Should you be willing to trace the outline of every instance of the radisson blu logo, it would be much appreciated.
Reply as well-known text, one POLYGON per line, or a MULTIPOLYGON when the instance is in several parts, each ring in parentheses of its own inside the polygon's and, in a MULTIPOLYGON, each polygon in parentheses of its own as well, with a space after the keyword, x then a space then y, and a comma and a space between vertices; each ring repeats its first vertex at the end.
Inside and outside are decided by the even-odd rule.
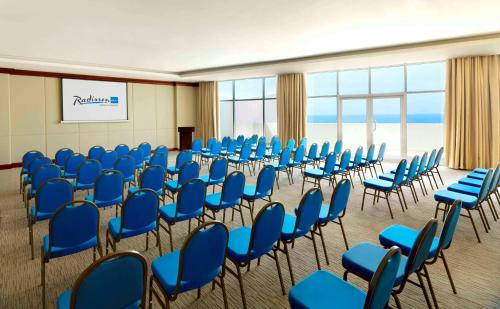
POLYGON ((118 105, 119 101, 119 97, 115 96, 107 97, 96 97, 92 95, 87 96, 89 97, 73 96, 74 100, 74 105, 85 105, 94 104, 111 106, 118 105))

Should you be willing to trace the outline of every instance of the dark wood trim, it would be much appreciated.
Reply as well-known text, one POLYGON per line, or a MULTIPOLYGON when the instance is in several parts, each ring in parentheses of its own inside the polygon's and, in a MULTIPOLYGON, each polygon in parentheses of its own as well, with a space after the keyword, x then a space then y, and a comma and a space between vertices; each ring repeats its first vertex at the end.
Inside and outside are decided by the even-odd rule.
POLYGON ((116 82, 139 83, 148 84, 169 85, 174 86, 186 86, 197 87, 199 83, 195 83, 172 81, 150 80, 145 79, 125 78, 121 77, 103 76, 92 75, 76 74, 66 73, 52 72, 40 71, 26 70, 22 70, 10 68, 0 68, 0 73, 15 75, 34 76, 42 77, 61 78, 77 79, 88 80, 111 81, 116 82))

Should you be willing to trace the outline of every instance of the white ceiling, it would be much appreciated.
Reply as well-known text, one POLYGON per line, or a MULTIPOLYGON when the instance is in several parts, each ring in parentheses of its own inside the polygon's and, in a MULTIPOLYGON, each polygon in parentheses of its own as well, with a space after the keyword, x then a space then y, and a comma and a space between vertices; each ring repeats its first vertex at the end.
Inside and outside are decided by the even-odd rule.
MULTIPOLYGON (((372 48, 500 32, 500 0, 353 0, 349 1, 329 0, 306 1, 302 0, 211 0, 96 0, 78 1, 56 0, 33 1, 27 0, 0 0, 0 66, 18 68, 157 79, 190 80, 224 78, 249 68, 223 70, 219 67, 250 64, 372 48)), ((496 40, 475 46, 474 53, 500 52, 500 41, 496 40)), ((297 60, 287 62, 280 62, 279 66, 262 65, 266 72, 296 70, 297 60)), ((448 57, 445 52, 438 57, 448 57)), ((311 68, 303 65, 299 69, 311 68)))

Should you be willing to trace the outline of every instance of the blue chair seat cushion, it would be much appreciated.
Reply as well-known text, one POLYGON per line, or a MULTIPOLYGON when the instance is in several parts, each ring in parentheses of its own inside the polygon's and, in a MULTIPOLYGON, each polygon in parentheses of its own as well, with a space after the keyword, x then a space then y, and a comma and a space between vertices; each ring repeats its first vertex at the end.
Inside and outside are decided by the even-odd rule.
MULTIPOLYGON (((68 289, 58 297, 57 304, 57 309, 69 309, 70 307, 71 293, 71 289, 68 289)), ((140 300, 137 302, 127 306, 123 309, 136 309, 140 308, 140 300)))
POLYGON ((349 308, 363 308, 366 298, 366 292, 334 275, 326 271, 320 270, 309 275, 297 284, 291 288, 288 298, 291 308, 302 308, 317 309, 330 308, 334 309, 349 308))
POLYGON ((443 202, 447 204, 452 204, 455 200, 460 199, 462 202, 462 206, 466 208, 472 208, 476 205, 477 201, 477 198, 471 195, 464 194, 456 192, 450 191, 445 189, 439 191, 434 194, 434 199, 439 202, 443 202))
POLYGON ((168 166, 166 170, 167 173, 173 175, 178 173, 179 171, 179 169, 174 166, 168 166))
MULTIPOLYGON (((64 256, 80 252, 90 248, 97 247, 97 236, 96 236, 82 243, 72 247, 60 247, 52 246, 50 258, 55 258, 64 256)), ((43 239, 43 246, 44 254, 47 258, 49 247, 49 236, 45 235, 43 239)))
POLYGON ((130 175, 130 176, 124 178, 124 182, 133 182, 135 180, 134 175, 130 175))
MULTIPOLYGON (((244 263, 243 262, 247 261, 247 254, 251 236, 252 228, 243 226, 243 227, 237 228, 229 232, 228 250, 228 257, 233 261, 244 263)), ((259 257, 272 250, 272 245, 271 247, 261 251, 257 252, 251 250, 249 258, 251 260, 259 257)))
MULTIPOLYGON (((380 263, 387 252, 387 250, 372 243, 361 243, 356 245, 347 251, 342 255, 342 264, 345 269, 369 281, 375 273, 380 263)), ((407 257, 402 256, 394 285, 395 287, 400 285, 404 277, 405 269, 407 262, 407 257)))
POLYGON ((203 153, 200 155, 204 158, 217 158, 218 156, 218 154, 207 153, 203 153))
MULTIPOLYGON (((382 231, 379 235, 379 240, 382 245, 387 248, 391 247, 395 245, 402 249, 402 253, 406 256, 408 256, 414 244, 418 237, 420 231, 401 225, 396 224, 388 227, 382 231)), ((434 257, 437 251, 439 243, 439 237, 434 237, 429 253, 428 260, 434 257)))
POLYGON ((319 222, 320 224, 324 224, 330 221, 332 221, 336 219, 340 214, 343 210, 339 211, 334 211, 330 213, 329 214, 330 206, 331 205, 323 204, 322 205, 320 211, 319 218, 319 222))
POLYGON ((276 170, 283 170, 287 168, 287 166, 286 165, 282 165, 278 163, 280 162, 271 162, 265 165, 267 166, 271 166, 276 170))
POLYGON ((234 152, 232 151, 222 150, 220 154, 223 156, 230 156, 234 155, 234 152))
POLYGON ((450 191, 452 191, 473 196, 478 197, 480 192, 481 188, 458 183, 454 183, 446 188, 450 191))
POLYGON ((332 171, 333 175, 334 174, 342 173, 346 171, 346 169, 342 168, 339 166, 335 166, 332 171))
POLYGON ((464 177, 458 181, 458 183, 471 186, 480 187, 482 186, 483 180, 480 180, 472 178, 464 177))
POLYGON ((324 174, 324 172, 322 169, 318 169, 312 168, 314 169, 305 169, 304 172, 304 176, 314 178, 322 178, 324 174))
POLYGON ((180 189, 180 187, 177 180, 170 180, 165 182, 165 186, 166 190, 170 191, 175 193, 176 192, 180 189))
MULTIPOLYGON (((159 208, 159 212, 161 217, 171 224, 174 222, 175 216, 176 207, 177 207, 176 203, 171 203, 163 206, 159 208)), ((178 212, 177 215, 176 221, 183 221, 198 217, 202 215, 202 209, 199 209, 192 213, 186 213, 178 212)))
POLYGON ((234 163, 244 163, 248 162, 248 159, 242 159, 241 157, 237 156, 231 156, 228 158, 229 162, 234 163))
MULTIPOLYGON (((138 191, 142 188, 138 187, 130 187, 128 190, 128 195, 130 195, 137 191, 138 191)), ((157 189, 159 190, 154 190, 160 197, 163 196, 163 189, 157 189)))
MULTIPOLYGON (((219 205, 221 202, 222 195, 221 191, 216 193, 207 195, 206 197, 205 204, 206 202, 206 207, 212 210, 216 210, 219 209, 219 205)), ((240 204, 241 203, 241 199, 237 199, 237 200, 231 202, 223 201, 222 200, 221 209, 223 209, 235 206, 240 204)))
POLYGON ((310 164, 314 162, 314 159, 310 158, 306 158, 301 162, 304 164, 310 164))
MULTIPOLYGON (((121 235, 121 238, 125 238, 134 236, 146 233, 155 229, 156 229, 156 220, 147 225, 137 229, 133 229, 123 228, 121 235)), ((120 217, 114 217, 109 220, 108 224, 108 228, 113 238, 116 239, 118 238, 120 233, 121 219, 120 217)))
POLYGON ((249 160, 254 161, 258 161, 263 159, 263 156, 261 155, 258 156, 254 153, 253 153, 249 156, 249 160))
POLYGON ((293 159, 290 159, 288 164, 286 165, 289 167, 296 167, 301 165, 303 163, 301 162, 297 162, 293 159))
POLYGON ((200 179, 207 184, 210 185, 220 184, 224 182, 224 177, 217 179, 210 178, 209 180, 209 175, 203 175, 198 178, 200 179))
POLYGON ((65 178, 71 179, 76 178, 76 173, 73 173, 65 171, 64 175, 62 176, 65 178))
MULTIPOLYGON (((292 239, 297 217, 293 215, 286 213, 285 214, 282 228, 281 237, 280 235, 281 240, 287 241, 292 239)), ((298 227, 295 236, 296 238, 301 237, 308 233, 310 231, 308 230, 303 230, 299 228, 298 227)))
POLYGON ((488 170, 489 169, 481 168, 476 168, 471 172, 476 173, 483 174, 487 174, 488 170))
POLYGON ((387 181, 387 180, 372 178, 374 179, 367 179, 363 181, 364 186, 368 188, 375 189, 375 190, 388 191, 392 189, 393 182, 391 181, 387 181))
POLYGON ((38 211, 37 213, 35 207, 31 207, 31 217, 33 221, 37 221, 49 219, 52 216, 53 212, 44 212, 38 211))
POLYGON ((466 177, 480 180, 484 180, 484 179, 486 175, 486 174, 477 173, 473 172, 469 173, 466 177))
POLYGON ((94 200, 94 195, 90 194, 92 195, 87 195, 85 198, 85 200, 94 202, 98 207, 106 207, 115 205, 120 204, 122 203, 123 199, 121 195, 120 196, 115 198, 108 201, 94 200))
POLYGON ((94 183, 81 183, 76 181, 78 180, 74 179, 73 178, 72 184, 73 188, 77 190, 88 190, 93 188, 94 187, 94 183))
POLYGON ((243 199, 248 201, 252 201, 255 199, 260 199, 270 194, 270 192, 263 193, 261 192, 257 192, 256 194, 256 185, 247 185, 244 187, 243 198, 243 199))

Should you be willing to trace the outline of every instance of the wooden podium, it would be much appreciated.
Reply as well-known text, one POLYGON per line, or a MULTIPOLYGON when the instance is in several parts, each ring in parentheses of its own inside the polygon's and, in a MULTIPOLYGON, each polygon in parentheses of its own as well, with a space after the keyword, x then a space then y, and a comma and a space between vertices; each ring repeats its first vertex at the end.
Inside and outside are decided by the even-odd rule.
POLYGON ((191 149, 192 145, 192 138, 194 130, 194 127, 178 127, 179 137, 179 142, 180 140, 179 147, 181 151, 183 150, 190 149, 191 149))

